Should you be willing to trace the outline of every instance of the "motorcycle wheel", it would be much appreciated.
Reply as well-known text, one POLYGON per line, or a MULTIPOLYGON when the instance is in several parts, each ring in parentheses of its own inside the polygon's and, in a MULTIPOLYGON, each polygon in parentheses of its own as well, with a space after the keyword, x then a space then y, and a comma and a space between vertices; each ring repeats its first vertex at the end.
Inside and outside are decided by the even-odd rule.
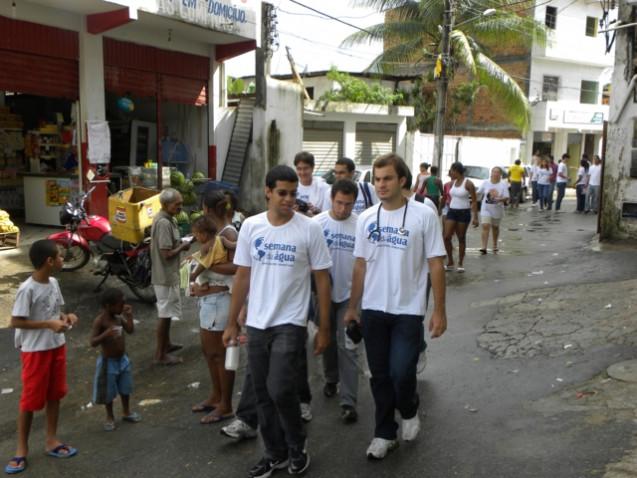
POLYGON ((153 304, 157 301, 153 286, 151 285, 144 286, 127 283, 128 286, 135 296, 145 303, 149 304, 153 304))
POLYGON ((86 265, 90 258, 90 252, 87 250, 77 245, 64 243, 58 243, 61 249, 61 251, 64 261, 62 271, 67 272, 78 270, 86 265))

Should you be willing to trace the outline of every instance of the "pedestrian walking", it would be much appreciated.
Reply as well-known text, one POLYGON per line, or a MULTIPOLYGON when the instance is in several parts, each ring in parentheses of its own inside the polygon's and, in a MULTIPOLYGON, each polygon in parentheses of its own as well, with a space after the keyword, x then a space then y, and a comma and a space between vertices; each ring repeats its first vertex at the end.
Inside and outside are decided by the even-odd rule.
POLYGON ((314 354, 321 354, 329 344, 330 277, 328 272, 332 262, 319 224, 294 211, 299 178, 289 166, 278 165, 271 169, 266 176, 265 194, 268 201, 268 211, 246 219, 240 231, 234 261, 238 267, 235 277, 229 319, 223 338, 226 347, 236 343, 239 330, 237 318, 242 307, 248 297, 247 333, 248 363, 257 400, 260 433, 266 446, 264 456, 249 472, 249 477, 267 477, 275 470, 287 467, 289 474, 301 474, 309 467, 310 459, 306 446, 306 435, 301 414, 297 382, 298 363, 305 352, 306 328, 310 299, 310 275, 314 276, 319 306, 319 329, 315 339, 314 354))
POLYGON ((547 193, 548 197, 547 196, 548 202, 548 210, 552 210, 554 199, 554 193, 556 185, 557 177, 558 166, 555 162, 553 155, 549 155, 549 166, 551 173, 549 180, 549 188, 547 193))
POLYGON ((415 183, 412 191, 417 194, 423 187, 424 182, 429 175, 428 171, 431 164, 424 162, 419 165, 419 174, 417 175, 415 183))
MULTIPOLYGON (((360 181, 357 185, 358 192, 352 213, 359 214, 365 210, 378 202, 374 189, 368 182, 360 181)), ((354 161, 349 158, 344 157, 337 160, 334 167, 334 172, 335 182, 344 179, 348 179, 353 180, 356 169, 354 161)), ((331 188, 327 188, 325 192, 325 197, 323 202, 325 210, 330 210, 331 206, 331 196, 332 192, 331 188)))
POLYGON ((536 205, 539 199, 538 188, 538 174, 537 174, 541 160, 539 153, 540 152, 536 152, 533 156, 532 160, 531 171, 531 177, 530 179, 532 191, 532 204, 536 205))
POLYGON ((526 172, 525 167, 521 166, 521 162, 518 158, 514 163, 509 170, 509 181, 511 189, 510 195, 511 197, 511 207, 515 208, 519 208, 519 203, 521 199, 522 189, 522 185, 526 178, 526 172))
POLYGON ((97 359, 93 391, 93 403, 105 405, 106 415, 106 420, 103 426, 104 431, 114 431, 116 427, 113 408, 113 401, 119 395, 121 399, 123 411, 122 421, 133 423, 141 422, 141 414, 130 411, 130 397, 133 389, 132 370, 130 359, 126 353, 125 334, 132 334, 134 330, 132 307, 125 303, 124 293, 118 289, 111 288, 104 291, 101 297, 102 310, 93 323, 91 334, 90 345, 94 347, 100 346, 101 352, 97 359))
POLYGON ((171 354, 183 347, 178 344, 173 344, 170 339, 170 330, 172 317, 181 318, 180 278, 179 274, 180 258, 181 252, 188 250, 190 246, 189 242, 181 241, 179 231, 175 217, 182 209, 183 201, 181 194, 177 190, 170 188, 165 188, 160 194, 161 209, 153 220, 151 230, 151 248, 152 274, 151 279, 157 299, 156 305, 158 313, 157 339, 154 363, 162 365, 173 365, 181 363, 182 359, 171 354))
POLYGON ((353 254, 355 241, 357 215, 352 212, 359 189, 356 183, 348 179, 342 179, 335 182, 331 190, 331 209, 320 214, 314 218, 321 226, 326 243, 331 255, 333 265, 330 270, 332 285, 330 316, 331 341, 323 355, 325 381, 324 394, 328 397, 334 396, 338 391, 341 409, 341 419, 346 423, 353 423, 357 421, 358 415, 356 408, 358 391, 358 343, 353 342, 346 331, 358 323, 348 324, 344 322, 344 316, 349 304, 354 258, 353 254))
POLYGON ((484 181, 480 187, 478 192, 482 194, 482 201, 480 214, 482 226, 482 232, 481 236, 482 244, 480 251, 482 255, 487 255, 488 240, 491 232, 493 245, 492 251, 496 255, 498 251, 498 241, 501 221, 504 215, 504 207, 509 203, 509 190, 506 183, 501 180, 503 172, 500 167, 494 167, 491 171, 491 175, 489 181, 484 181))
POLYGON ((63 258, 55 242, 46 239, 33 242, 29 250, 29 257, 34 269, 33 274, 19 286, 11 314, 11 327, 15 329, 14 345, 20 351, 22 391, 19 403, 19 412, 17 422, 17 448, 14 456, 5 467, 5 473, 12 474, 23 472, 27 466, 28 440, 33 420, 34 412, 46 408, 46 427, 45 448, 47 456, 57 458, 69 458, 77 454, 77 449, 58 440, 57 431, 61 400, 68 392, 66 377, 67 364, 64 332, 69 330, 78 322, 78 317, 73 313, 66 314, 62 312, 64 301, 58 282, 52 275, 62 269, 63 258))
POLYGON ((601 159, 598 155, 594 155, 593 163, 590 167, 588 173, 588 183, 586 197, 586 205, 585 212, 587 213, 591 211, 596 215, 598 211, 600 197, 601 179, 602 172, 601 159))
POLYGON ((237 237, 237 232, 232 222, 234 207, 231 197, 221 190, 207 192, 203 199, 203 208, 205 216, 199 218, 193 226, 198 241, 203 243, 200 260, 205 269, 192 286, 192 295, 198 297, 199 309, 199 328, 202 350, 208 369, 212 386, 212 391, 208 398, 192 408, 192 412, 207 412, 200 420, 201 424, 218 423, 234 416, 232 412, 232 394, 234 385, 235 371, 225 370, 225 358, 226 350, 222 340, 223 332, 227 324, 230 304, 232 283, 236 267, 233 263, 237 237))
POLYGON ((452 180, 452 186, 449 192, 450 199, 449 208, 444 223, 444 243, 447 254, 447 263, 446 270, 453 270, 454 266, 452 239, 455 234, 458 239, 459 257, 457 271, 461 273, 465 272, 464 262, 466 247, 466 236, 467 228, 471 222, 475 228, 479 226, 478 217, 476 192, 474 184, 468 179, 464 177, 465 168, 460 161, 452 164, 450 171, 450 176, 452 180))
POLYGON ((381 459, 398 446, 395 410, 401 414, 402 440, 410 441, 416 438, 420 430, 419 405, 416 383, 417 364, 422 345, 427 273, 430 268, 435 300, 435 307, 429 326, 432 338, 438 337, 446 331, 445 282, 443 263, 444 251, 439 221, 436 213, 423 204, 406 200, 400 192, 410 172, 403 160, 395 154, 387 154, 376 159, 373 168, 376 191, 381 203, 363 213, 358 219, 354 254, 355 260, 350 303, 344 319, 346 323, 358 319, 358 306, 362 306, 360 318, 371 376, 370 383, 375 405, 375 423, 374 436, 366 452, 369 459, 381 459))
POLYGON ((432 166, 430 170, 431 174, 426 178, 420 191, 419 196, 425 197, 431 200, 437 209, 441 208, 440 207, 440 198, 442 194, 443 188, 442 182, 438 176, 438 167, 432 166))
POLYGON ((297 198, 300 202, 298 211, 310 217, 315 215, 326 209, 326 205, 324 204, 324 200, 326 193, 329 189, 329 185, 325 181, 320 178, 315 178, 313 174, 315 166, 315 159, 312 153, 304 151, 295 154, 294 163, 299 180, 297 198))
POLYGON ((543 210, 549 206, 549 202, 550 186, 551 184, 550 179, 552 171, 549 165, 549 160, 546 158, 542 158, 540 165, 537 172, 538 182, 538 192, 540 204, 540 210, 543 210))
POLYGON ((569 154, 563 154, 558 166, 556 181, 557 193, 557 197, 555 206, 555 210, 558 211, 560 210, 562 201, 565 195, 565 192, 568 181, 568 167, 567 165, 570 158, 569 154))
POLYGON ((576 185, 576 197, 577 201, 576 212, 579 213, 583 213, 585 210, 586 195, 588 179, 589 164, 587 155, 583 155, 577 174, 576 185))

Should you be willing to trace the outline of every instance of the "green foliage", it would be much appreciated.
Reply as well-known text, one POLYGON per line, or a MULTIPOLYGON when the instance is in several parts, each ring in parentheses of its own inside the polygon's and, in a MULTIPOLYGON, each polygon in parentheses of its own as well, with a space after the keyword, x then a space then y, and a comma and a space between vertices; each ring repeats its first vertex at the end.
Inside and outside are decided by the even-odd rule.
POLYGON ((245 82, 240 78, 235 79, 235 78, 228 76, 227 79, 227 87, 228 95, 233 96, 238 96, 244 93, 245 89, 245 82))
POLYGON ((324 101, 343 102, 373 104, 389 105, 404 104, 404 93, 401 91, 393 91, 390 89, 382 86, 379 82, 371 84, 359 78, 354 77, 346 73, 340 72, 333 66, 327 74, 327 79, 337 82, 340 86, 339 90, 334 89, 322 95, 319 101, 324 101))

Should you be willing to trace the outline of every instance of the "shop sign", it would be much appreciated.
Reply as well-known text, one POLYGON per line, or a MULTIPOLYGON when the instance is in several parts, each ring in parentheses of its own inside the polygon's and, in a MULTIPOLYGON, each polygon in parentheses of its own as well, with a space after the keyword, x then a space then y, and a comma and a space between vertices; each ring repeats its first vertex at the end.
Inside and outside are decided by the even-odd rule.
POLYGON ((564 111, 564 124, 584 124, 599 125, 603 124, 604 118, 604 113, 599 111, 564 111))
POLYGON ((72 187, 70 179, 49 179, 45 181, 45 199, 47 207, 63 206, 69 199, 72 187))
POLYGON ((164 16, 178 19, 182 21, 219 31, 238 35, 247 38, 256 39, 256 11, 253 0, 204 0, 156 0, 141 2, 140 9, 164 16), (152 3, 156 5, 147 5, 152 3))

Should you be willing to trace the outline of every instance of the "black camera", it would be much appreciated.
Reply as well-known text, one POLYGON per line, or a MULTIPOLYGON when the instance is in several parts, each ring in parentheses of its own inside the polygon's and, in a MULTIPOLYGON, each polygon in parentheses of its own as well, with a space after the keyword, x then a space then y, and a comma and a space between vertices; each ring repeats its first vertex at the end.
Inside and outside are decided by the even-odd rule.
POLYGON ((297 207, 299 212, 304 213, 308 212, 309 210, 309 206, 307 202, 303 200, 299 199, 296 199, 296 201, 297 207))
POLYGON ((358 322, 353 320, 347 324, 346 329, 346 334, 350 339, 353 343, 357 344, 361 342, 363 338, 362 331, 360 326, 358 322))

